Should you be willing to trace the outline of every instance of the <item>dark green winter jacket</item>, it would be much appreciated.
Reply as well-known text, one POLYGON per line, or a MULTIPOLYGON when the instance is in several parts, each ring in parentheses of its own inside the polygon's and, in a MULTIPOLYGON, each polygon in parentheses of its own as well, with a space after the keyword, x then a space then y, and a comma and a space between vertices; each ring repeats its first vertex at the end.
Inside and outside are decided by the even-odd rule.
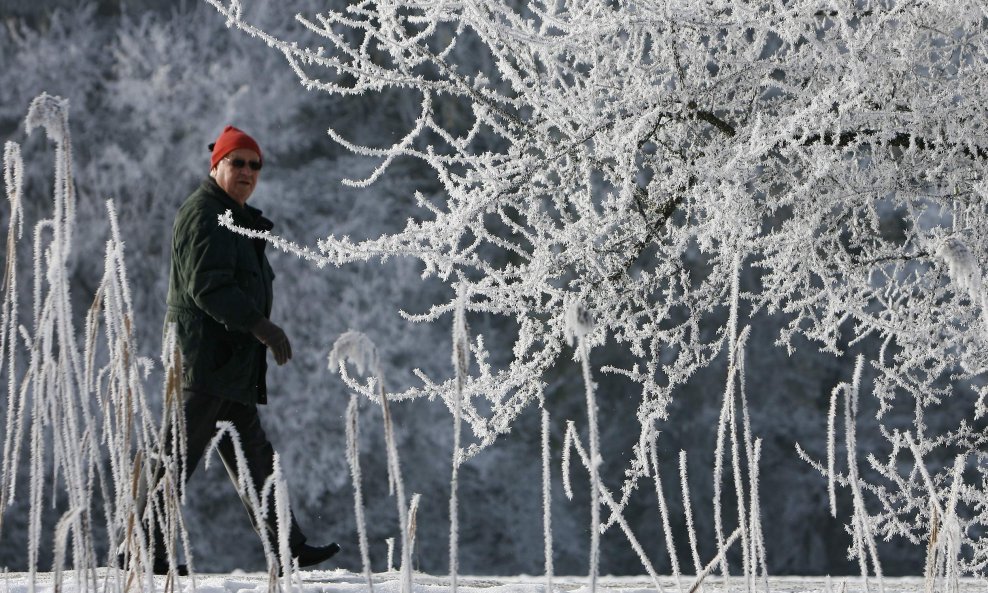
POLYGON ((182 354, 184 389, 249 404, 266 403, 266 348, 248 331, 257 321, 270 315, 272 304, 272 282, 274 274, 264 253, 265 241, 246 237, 219 225, 218 217, 230 210, 236 225, 261 230, 270 230, 274 225, 261 215, 261 211, 248 205, 242 207, 220 188, 211 177, 186 199, 177 214, 173 231, 166 323, 174 323, 179 347, 182 354))

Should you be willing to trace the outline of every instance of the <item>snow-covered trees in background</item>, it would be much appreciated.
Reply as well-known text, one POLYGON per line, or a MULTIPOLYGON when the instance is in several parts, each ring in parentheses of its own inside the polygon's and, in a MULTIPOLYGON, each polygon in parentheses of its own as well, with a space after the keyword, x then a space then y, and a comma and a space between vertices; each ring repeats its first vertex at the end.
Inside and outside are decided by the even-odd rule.
MULTIPOLYGON (((982 430, 987 391, 981 376, 988 359, 979 266, 986 254, 985 115, 988 45, 984 5, 970 0, 906 3, 891 0, 836 6, 824 3, 534 1, 434 2, 364 1, 297 16, 305 36, 271 35, 244 15, 242 2, 209 0, 231 25, 259 38, 282 55, 303 86, 339 99, 384 93, 419 106, 416 120, 389 138, 348 136, 334 126, 328 132, 336 144, 376 163, 376 168, 347 182, 354 187, 370 187, 398 163, 412 159, 430 168, 444 191, 436 196, 416 195, 421 212, 399 230, 361 241, 333 232, 315 250, 286 247, 322 265, 410 255, 423 263, 425 274, 465 288, 469 313, 504 317, 516 330, 510 363, 490 367, 482 339, 470 344, 479 367, 464 387, 463 414, 475 437, 464 453, 471 457, 508 432, 526 407, 542 401, 545 376, 573 354, 565 347, 566 303, 583 301, 596 322, 587 344, 614 341, 626 350, 626 362, 599 369, 628 379, 642 394, 637 414, 642 435, 626 473, 625 494, 649 471, 644 446, 687 380, 735 348, 735 333, 721 324, 740 267, 752 278, 740 292, 745 315, 774 314, 786 320, 777 342, 791 351, 803 336, 835 356, 864 345, 870 381, 853 392, 876 397, 885 450, 867 453, 868 478, 855 467, 824 469, 825 476, 854 491, 852 555, 865 562, 869 538, 903 537, 919 545, 934 528, 929 497, 946 497, 951 475, 970 476, 957 496, 964 572, 984 572, 988 547, 982 536, 986 438, 982 430), (930 469, 934 493, 923 483, 902 428, 890 419, 905 406, 919 454, 947 461, 930 469), (930 432, 926 418, 935 412, 950 416, 930 432), (953 471, 956 452, 969 454, 964 472, 953 471)), ((453 380, 423 377, 424 386, 408 389, 401 398, 448 396, 453 380)), ((434 322, 456 307, 453 296, 411 319, 434 322)), ((847 422, 848 445, 854 444, 854 413, 847 422)))

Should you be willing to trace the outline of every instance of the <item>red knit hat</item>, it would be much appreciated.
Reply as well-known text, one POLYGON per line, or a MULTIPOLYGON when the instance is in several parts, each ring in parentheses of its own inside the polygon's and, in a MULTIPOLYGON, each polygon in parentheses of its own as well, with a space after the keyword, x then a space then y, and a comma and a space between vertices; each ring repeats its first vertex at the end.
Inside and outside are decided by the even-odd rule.
POLYGON ((263 157, 258 144, 253 138, 241 130, 231 125, 227 125, 214 143, 209 145, 211 152, 211 168, 215 168, 220 160, 232 151, 243 148, 252 150, 257 153, 263 163, 263 157))

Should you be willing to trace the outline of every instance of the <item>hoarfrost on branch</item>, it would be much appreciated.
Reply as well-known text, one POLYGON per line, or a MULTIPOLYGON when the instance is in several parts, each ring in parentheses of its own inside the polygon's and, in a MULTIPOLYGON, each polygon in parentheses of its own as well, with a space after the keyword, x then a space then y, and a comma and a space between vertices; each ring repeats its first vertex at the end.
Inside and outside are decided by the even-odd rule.
MULTIPOLYGON (((416 197, 423 213, 400 231, 365 241, 328 236, 313 250, 279 244, 323 265, 405 255, 422 260, 425 272, 462 287, 467 311, 511 318, 518 329, 510 364, 497 370, 484 366, 463 385, 463 417, 475 435, 471 456, 507 431, 524 406, 540 401, 546 370, 574 353, 566 347, 567 306, 578 301, 595 324, 585 338, 591 348, 611 338, 626 349, 628 365, 601 369, 627 378, 642 390, 638 417, 644 437, 664 418, 676 388, 731 347, 732 331, 716 322, 732 304, 732 278, 741 273, 742 315, 777 314, 787 321, 777 341, 792 351, 800 335, 836 355, 869 338, 883 347, 868 357, 882 416, 896 397, 914 400, 918 451, 940 447, 971 453, 972 467, 984 470, 988 439, 969 425, 985 413, 982 371, 988 364, 988 340, 981 273, 988 250, 985 169, 988 152, 984 105, 988 103, 988 12, 976 1, 826 3, 589 1, 366 1, 298 19, 319 46, 272 36, 243 20, 239 5, 207 0, 234 25, 282 52, 303 85, 339 98, 380 92, 417 105, 418 119, 389 146, 328 131, 333 141, 380 164, 373 173, 350 184, 370 186, 398 159, 417 159, 433 170, 444 191, 416 197), (953 395, 958 384, 980 395, 951 431, 928 435, 923 412, 953 395)), ((876 487, 868 489, 882 503, 874 534, 922 537, 930 527, 925 489, 915 473, 898 475, 906 444, 898 430, 885 430, 895 453, 888 462, 871 464, 900 494, 876 487)), ((405 398, 451 394, 451 378, 394 395, 405 398)), ((453 296, 411 319, 433 321, 456 307, 453 296)), ((949 484, 953 467, 936 469, 934 484, 949 484)), ((967 568, 977 572, 988 560, 981 547, 967 568)), ((962 488, 962 504, 982 494, 962 488)), ((479 361, 485 357, 480 340, 471 347, 479 361)))

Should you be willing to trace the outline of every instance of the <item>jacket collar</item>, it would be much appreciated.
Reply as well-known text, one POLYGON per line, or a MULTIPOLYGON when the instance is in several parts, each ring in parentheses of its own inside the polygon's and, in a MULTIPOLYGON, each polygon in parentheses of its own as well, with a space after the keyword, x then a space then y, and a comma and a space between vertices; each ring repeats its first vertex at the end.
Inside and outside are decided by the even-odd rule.
POLYGON ((257 230, 268 231, 272 230, 274 226, 273 222, 263 216, 261 210, 248 204, 242 206, 221 188, 212 177, 207 177, 203 182, 201 186, 207 195, 217 200, 224 206, 233 212, 234 218, 246 218, 245 225, 257 230))

